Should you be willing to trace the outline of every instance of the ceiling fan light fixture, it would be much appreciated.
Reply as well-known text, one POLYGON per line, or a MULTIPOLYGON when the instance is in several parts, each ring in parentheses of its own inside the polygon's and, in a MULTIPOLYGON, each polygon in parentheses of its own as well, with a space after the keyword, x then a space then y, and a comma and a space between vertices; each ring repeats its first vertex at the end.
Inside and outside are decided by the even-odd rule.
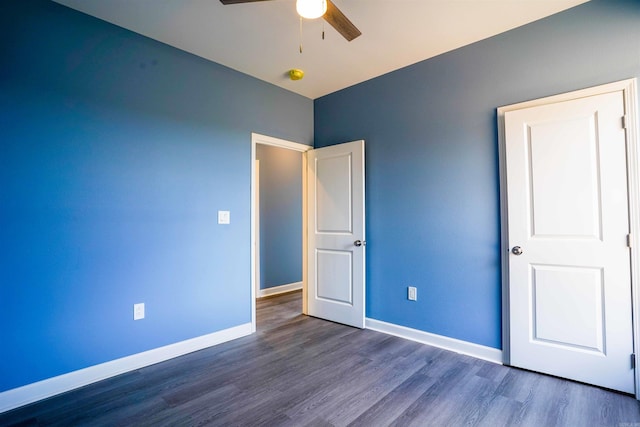
POLYGON ((322 17, 326 13, 327 9, 327 4, 326 0, 296 0, 296 9, 298 14, 302 17, 308 19, 316 19, 322 17))

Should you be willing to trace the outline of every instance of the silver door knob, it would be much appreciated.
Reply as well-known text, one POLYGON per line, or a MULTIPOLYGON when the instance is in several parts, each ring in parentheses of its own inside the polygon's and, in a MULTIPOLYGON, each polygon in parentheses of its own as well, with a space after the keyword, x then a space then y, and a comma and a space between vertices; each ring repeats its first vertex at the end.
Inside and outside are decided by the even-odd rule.
POLYGON ((518 256, 522 254, 523 252, 522 248, 519 246, 514 246, 511 251, 513 254, 518 256))
POLYGON ((365 241, 357 240, 355 241, 354 242, 354 246, 359 247, 366 245, 366 242, 365 241))

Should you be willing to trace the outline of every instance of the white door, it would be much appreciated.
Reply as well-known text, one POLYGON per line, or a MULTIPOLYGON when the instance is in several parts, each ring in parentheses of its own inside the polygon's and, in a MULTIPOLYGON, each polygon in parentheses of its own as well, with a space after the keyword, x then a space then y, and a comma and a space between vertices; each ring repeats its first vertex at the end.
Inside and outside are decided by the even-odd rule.
POLYGON ((509 261, 510 363, 516 366, 630 393, 634 393, 634 372, 631 361, 633 350, 629 234, 629 213, 627 195, 626 139, 623 126, 624 106, 623 92, 615 92, 506 112, 505 119, 508 213, 509 261))
POLYGON ((308 278, 307 311, 309 315, 364 329, 365 307, 365 243, 364 198, 364 141, 356 141, 308 151, 308 188, 307 192, 308 208, 308 278))

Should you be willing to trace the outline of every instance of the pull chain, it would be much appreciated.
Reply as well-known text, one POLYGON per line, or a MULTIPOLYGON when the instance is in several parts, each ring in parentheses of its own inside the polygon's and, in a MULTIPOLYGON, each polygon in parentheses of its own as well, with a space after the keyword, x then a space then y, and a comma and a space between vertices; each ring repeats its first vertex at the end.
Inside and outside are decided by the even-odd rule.
POLYGON ((322 40, 325 40, 325 23, 323 19, 322 24, 322 40))
POLYGON ((300 40, 299 51, 301 55, 303 51, 303 39, 302 22, 302 17, 300 17, 300 29, 299 27, 300 33, 300 40))

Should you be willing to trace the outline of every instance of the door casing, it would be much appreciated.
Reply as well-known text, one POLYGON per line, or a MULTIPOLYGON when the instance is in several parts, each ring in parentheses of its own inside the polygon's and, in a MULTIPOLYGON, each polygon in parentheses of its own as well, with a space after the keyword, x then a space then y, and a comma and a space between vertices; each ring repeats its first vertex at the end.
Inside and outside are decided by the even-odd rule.
MULTIPOLYGON (((624 109, 625 113, 628 198, 631 239, 631 278, 634 352, 635 356, 635 367, 640 366, 639 346, 640 342, 640 291, 637 278, 640 273, 640 208, 640 193, 638 140, 637 79, 634 78, 590 88, 511 105, 498 108, 499 165, 500 181, 502 293, 502 334, 503 362, 508 365, 510 361, 510 343, 509 336, 510 330, 509 307, 509 250, 507 190, 505 122, 504 118, 506 112, 597 95, 622 91, 624 96, 624 109)), ((635 397, 640 400, 640 369, 635 368, 635 397)))
POLYGON ((261 144, 273 146, 296 151, 303 153, 302 160, 302 250, 303 267, 302 265, 303 301, 303 305, 302 310, 303 314, 307 314, 307 265, 306 261, 307 247, 307 209, 306 205, 307 191, 307 156, 303 154, 314 147, 294 142, 255 133, 251 133, 251 140, 251 248, 251 325, 252 333, 256 331, 256 284, 257 272, 256 265, 257 255, 256 251, 257 247, 257 232, 256 222, 257 218, 256 199, 256 156, 257 144, 261 144))

